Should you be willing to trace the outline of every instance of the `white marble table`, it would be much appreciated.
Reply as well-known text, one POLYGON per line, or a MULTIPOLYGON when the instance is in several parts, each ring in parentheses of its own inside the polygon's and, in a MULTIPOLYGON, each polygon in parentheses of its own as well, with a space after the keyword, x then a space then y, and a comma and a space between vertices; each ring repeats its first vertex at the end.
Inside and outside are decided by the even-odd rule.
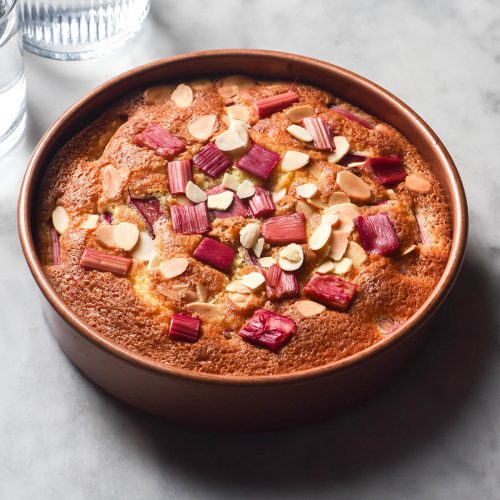
POLYGON ((261 0, 157 1, 142 33, 131 45, 105 59, 78 63, 61 63, 26 55, 30 121, 23 142, 0 160, 0 307, 2 319, 0 353, 0 498, 15 499, 306 498, 372 499, 500 499, 500 247, 498 159, 500 124, 500 7, 495 0, 429 2, 368 0, 351 2, 261 0), (469 249, 460 280, 434 323, 434 333, 418 356, 379 396, 323 424, 280 433, 227 435, 182 428, 137 412, 107 396, 85 378, 62 354, 43 320, 35 287, 24 263, 17 238, 15 216, 17 194, 24 168, 35 144, 52 122, 74 101, 96 85, 125 70, 160 57, 193 50, 225 47, 257 47, 296 52, 334 62, 372 79, 402 98, 427 120, 444 141, 460 168, 470 203, 471 224, 469 249))

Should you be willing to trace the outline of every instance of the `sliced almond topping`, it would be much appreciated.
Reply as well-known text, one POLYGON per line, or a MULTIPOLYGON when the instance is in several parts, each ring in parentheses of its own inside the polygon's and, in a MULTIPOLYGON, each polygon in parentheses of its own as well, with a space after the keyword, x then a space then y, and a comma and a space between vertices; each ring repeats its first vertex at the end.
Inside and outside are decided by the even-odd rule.
POLYGON ((285 113, 288 119, 294 123, 300 123, 303 119, 314 115, 315 111, 313 107, 309 105, 298 105, 287 110, 285 113))
POLYGON ((61 206, 57 206, 52 213, 52 223, 54 227, 59 234, 63 234, 67 230, 69 226, 69 217, 65 209, 61 206))
POLYGON ((327 258, 316 268, 316 272, 323 273, 328 273, 332 271, 334 269, 335 265, 331 260, 327 258))
POLYGON ((251 87, 255 85, 255 81, 249 77, 245 75, 232 75, 223 79, 222 83, 223 87, 226 86, 236 86, 239 88, 243 89, 251 87))
POLYGON ((188 130, 191 135, 196 139, 201 141, 205 141, 209 139, 213 133, 217 117, 213 114, 210 114, 199 117, 188 125, 188 130))
POLYGON ((241 281, 243 285, 251 289, 252 290, 254 290, 260 287, 265 281, 265 279, 263 275, 259 272, 252 272, 245 275, 244 275, 241 281))
POLYGON ((251 289, 245 285, 243 284, 241 280, 235 280, 231 282, 225 287, 226 291, 231 292, 243 294, 248 294, 252 293, 251 289))
POLYGON ((344 255, 346 251, 348 244, 348 237, 351 232, 343 231, 333 231, 333 236, 329 256, 335 261, 339 261, 344 255))
POLYGON ((132 256, 138 260, 145 261, 150 261, 155 254, 155 250, 154 243, 150 235, 145 231, 140 231, 139 236, 138 242, 133 251, 132 256))
POLYGON ((282 162, 282 166, 283 170, 288 171, 293 171, 301 168, 305 166, 309 161, 310 157, 305 153, 290 150, 286 152, 283 158, 282 162))
POLYGON ((272 192, 272 196, 274 203, 278 203, 286 194, 287 190, 288 189, 284 188, 278 191, 274 192, 272 192))
POLYGON ((232 122, 227 130, 218 135, 215 140, 215 145, 222 151, 229 152, 235 155, 243 154, 249 146, 249 140, 248 129, 240 122, 232 122))
POLYGON ((335 263, 335 267, 334 272, 336 274, 344 274, 348 272, 352 267, 352 263, 351 259, 347 258, 342 258, 341 260, 335 263))
POLYGON ((201 188, 191 181, 186 184, 186 197, 194 203, 199 203, 203 202, 207 200, 207 196, 205 192, 201 188))
POLYGON ((308 300, 300 300, 295 303, 295 306, 298 312, 304 317, 311 317, 317 315, 321 313, 326 309, 325 306, 316 302, 308 300))
POLYGON ((335 136, 333 139, 335 146, 335 151, 328 156, 328 161, 331 163, 336 163, 342 159, 348 152, 350 147, 349 143, 344 136, 335 136))
POLYGON ((162 85, 161 86, 157 86, 146 89, 144 93, 144 98, 147 104, 157 104, 165 102, 169 100, 172 93, 172 86, 162 85))
POLYGON ((184 273, 189 265, 189 262, 187 258, 180 257, 178 258, 173 258, 162 262, 159 267, 164 277, 168 279, 176 277, 184 273))
POLYGON ((226 188, 236 192, 240 184, 240 180, 238 176, 235 174, 230 174, 226 172, 223 177, 222 184, 226 188))
POLYGON ((164 296, 173 301, 177 301, 181 300, 181 297, 179 293, 165 286, 160 284, 157 288, 160 293, 164 296))
POLYGON ((312 135, 304 128, 298 125, 290 125, 286 130, 295 138, 303 142, 311 142, 313 139, 312 135))
POLYGON ((296 190, 297 194, 303 198, 311 198, 318 192, 318 188, 315 184, 311 183, 308 183, 297 186, 296 185, 296 190))
POLYGON ((323 178, 323 171, 321 167, 317 164, 313 164, 309 166, 309 171, 316 180, 321 181, 323 178))
POLYGON ((187 85, 181 83, 176 87, 171 96, 171 99, 178 107, 183 108, 191 106, 193 99, 193 93, 191 88, 187 85))
POLYGON ((340 171, 336 177, 336 181, 340 189, 346 193, 350 198, 361 201, 368 201, 371 197, 371 190, 369 186, 360 178, 351 172, 347 171, 340 171))
POLYGON ((286 271, 294 271, 298 269, 302 266, 304 259, 304 255, 303 250, 301 246, 295 243, 291 243, 285 247, 279 252, 279 256, 278 263, 281 268, 286 271))
POLYGON ((215 318, 221 316, 223 312, 222 308, 217 305, 209 303, 203 302, 193 302, 186 305, 187 310, 188 309, 202 318, 215 318))
POLYGON ((333 205, 343 203, 350 203, 350 198, 343 192, 339 191, 331 194, 329 198, 328 203, 329 205, 333 205))
POLYGON ((234 105, 225 108, 227 114, 230 119, 239 120, 244 122, 248 122, 250 118, 250 112, 247 106, 241 105, 234 105))
POLYGON ((96 238, 107 247, 116 247, 114 236, 114 232, 115 226, 107 224, 106 225, 102 225, 97 228, 95 234, 96 238))
POLYGON ((342 203, 334 205, 327 208, 323 211, 323 214, 339 214, 339 220, 338 229, 344 231, 351 232, 354 226, 353 219, 360 215, 359 208, 355 205, 351 203, 342 203))
POLYGON ((428 193, 431 189, 432 185, 428 180, 422 177, 415 174, 409 174, 405 179, 405 184, 407 188, 413 191, 421 194, 428 193))
POLYGON ((217 90, 222 99, 226 100, 230 100, 238 94, 239 90, 238 86, 234 85, 230 85, 226 86, 218 87, 217 90))
POLYGON ((240 242, 243 247, 248 249, 252 248, 257 244, 260 234, 260 229, 258 223, 249 223, 241 229, 240 234, 240 242))
POLYGON ((306 200, 308 204, 320 210, 325 208, 325 206, 320 199, 316 198, 309 198, 306 200))
POLYGON ((149 261, 148 265, 148 269, 151 270, 155 269, 159 267, 161 263, 161 259, 159 255, 156 253, 154 253, 149 261))
POLYGON ((307 203, 301 200, 297 202, 296 207, 296 212, 301 213, 303 213, 307 220, 308 219, 315 213, 315 211, 313 207, 312 207, 307 203))
POLYGON ((99 215, 95 214, 89 214, 80 225, 80 228, 85 229, 95 229, 97 226, 99 219, 99 215))
POLYGON ((405 249, 401 251, 401 255, 403 256, 408 254, 412 252, 416 249, 416 245, 414 244, 411 245, 405 249))
POLYGON ((339 219, 339 215, 337 214, 323 214, 321 217, 321 222, 322 224, 326 224, 331 226, 335 226, 338 223, 339 219))
POLYGON ((362 161, 358 162, 352 162, 347 165, 347 168, 350 169, 354 169, 362 166, 363 164, 364 166, 365 161, 362 161))
POLYGON ((258 258, 260 265, 264 268, 268 268, 275 264, 276 264, 276 260, 272 257, 264 257, 259 259, 258 258))
POLYGON ((357 243, 351 240, 348 245, 347 250, 345 254, 352 262, 354 266, 359 267, 365 263, 367 259, 367 255, 363 248, 357 243))
POLYGON ((181 292, 185 291, 189 289, 190 285, 186 283, 182 283, 178 284, 175 284, 171 286, 171 289, 177 292, 181 292))
POLYGON ((234 193, 231 191, 226 191, 213 195, 209 195, 207 199, 207 205, 208 209, 218 210, 223 211, 227 210, 232 203, 234 198, 234 193))
POLYGON ((324 247, 329 240, 331 235, 332 229, 330 224, 325 224, 321 223, 314 231, 309 239, 309 247, 315 251, 319 250, 324 247))
POLYGON ((132 223, 126 222, 122 222, 114 226, 114 238, 116 246, 126 251, 130 251, 136 244, 139 238, 139 231, 136 225, 132 223))
POLYGON ((264 247, 265 241, 262 237, 258 239, 256 244, 253 246, 253 250, 257 258, 259 258, 261 255, 264 247))
POLYGON ((104 166, 102 177, 102 186, 105 193, 109 198, 113 198, 120 194, 121 190, 121 185, 123 178, 115 167, 111 165, 104 166))
POLYGON ((397 201, 398 199, 398 198, 395 192, 391 189, 387 189, 386 193, 387 195, 389 200, 397 201))
POLYGON ((211 80, 205 79, 201 79, 190 82, 190 85, 193 89, 198 91, 207 89, 213 87, 213 83, 211 80))
POLYGON ((208 291, 205 285, 201 283, 196 283, 196 291, 199 301, 204 302, 206 302, 208 295, 208 291))
POLYGON ((236 293, 232 292, 234 293, 229 293, 229 299, 238 307, 242 308, 247 306, 251 299, 251 295, 247 294, 236 293))
POLYGON ((238 187, 237 192, 237 196, 242 199, 248 198, 254 195, 255 193, 255 187, 253 183, 249 180, 244 180, 238 187))

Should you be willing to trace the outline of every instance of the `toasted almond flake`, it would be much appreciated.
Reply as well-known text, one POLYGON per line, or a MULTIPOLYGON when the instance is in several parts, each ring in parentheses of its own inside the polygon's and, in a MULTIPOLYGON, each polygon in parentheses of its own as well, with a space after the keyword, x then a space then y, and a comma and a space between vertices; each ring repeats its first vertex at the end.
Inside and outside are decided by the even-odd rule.
POLYGON ((149 104, 157 104, 165 102, 169 100, 173 90, 171 86, 163 85, 151 87, 145 90, 144 95, 145 102, 149 104))
POLYGON ((147 231, 140 231, 139 236, 138 242, 133 251, 132 255, 135 259, 143 261, 150 261, 155 254, 155 250, 154 243, 151 237, 147 231))
POLYGON ((347 165, 347 168, 350 169, 354 169, 362 166, 363 164, 364 166, 365 161, 362 161, 358 162, 352 162, 347 165))
POLYGON ((306 200, 307 203, 320 210, 325 208, 325 206, 320 199, 316 198, 310 198, 306 200))
MULTIPOLYGON (((186 290, 185 292, 181 294, 181 298, 184 302, 188 303, 199 302, 199 298, 199 297, 196 291, 192 290, 186 290)), ((200 302, 204 302, 202 301, 200 301, 200 302)))
POLYGON ((235 105, 224 108, 227 114, 230 119, 237 120, 244 122, 248 122, 250 118, 250 112, 248 107, 243 105, 235 105))
POLYGON ((328 205, 332 205, 344 203, 350 203, 350 198, 343 192, 339 191, 331 194, 328 200, 328 205))
POLYGON ((95 237, 103 244, 108 247, 116 247, 115 239, 114 238, 114 234, 115 226, 107 224, 106 225, 102 225, 97 228, 95 233, 95 237))
POLYGON ((355 205, 351 203, 342 203, 334 205, 327 208, 323 212, 323 214, 338 214, 339 218, 338 229, 344 231, 351 232, 354 226, 353 219, 360 215, 359 208, 355 205))
POLYGON ((313 139, 312 135, 304 128, 298 125, 290 125, 286 130, 295 138, 303 142, 311 142, 313 139))
POLYGON ((233 293, 229 293, 229 299, 238 307, 242 308, 247 306, 251 299, 251 295, 247 294, 233 293))
POLYGON ((186 184, 186 198, 194 203, 199 203, 203 202, 207 200, 207 196, 205 192, 201 188, 191 181, 186 184))
POLYGON ((314 115, 315 111, 313 107, 309 105, 297 105, 287 110, 285 113, 288 119, 294 123, 300 123, 303 119, 314 115))
POLYGON ((195 120, 188 125, 188 130, 191 135, 196 139, 201 141, 205 141, 209 139, 213 133, 217 117, 213 114, 208 114, 200 117, 195 120))
POLYGON ((190 285, 186 283, 182 283, 178 284, 175 284, 171 286, 171 289, 177 292, 181 292, 185 291, 189 289, 190 285))
POLYGON ((268 268, 275 264, 276 262, 276 260, 272 257, 263 257, 259 259, 258 260, 260 264, 263 268, 268 268))
POLYGON ((259 258, 261 255, 264 247, 265 241, 262 237, 258 239, 256 244, 253 246, 253 250, 257 258, 259 258))
POLYGON ((356 242, 350 241, 347 248, 345 255, 350 259, 355 267, 359 267, 365 263, 367 259, 367 255, 363 248, 356 242))
POLYGON ((139 238, 139 231, 136 225, 132 223, 126 222, 121 222, 114 227, 114 238, 116 246, 126 251, 130 251, 136 245, 139 238))
POLYGON ((411 245, 405 249, 401 251, 401 255, 403 256, 408 254, 412 252, 416 249, 416 245, 414 244, 411 245))
POLYGON ((208 295, 208 291, 206 287, 203 283, 196 283, 196 291, 198 298, 200 302, 206 302, 208 295))
POLYGON ((336 177, 336 181, 340 189, 346 193, 350 198, 361 201, 368 201, 371 197, 371 190, 369 186, 360 178, 351 172, 347 171, 340 171, 336 177))
POLYGON ((213 87, 213 83, 211 80, 205 79, 201 79, 190 82, 190 85, 193 89, 198 91, 207 89, 213 87))
POLYGON ((249 77, 245 75, 232 75, 223 79, 222 84, 224 86, 236 86, 241 89, 245 89, 251 87, 255 85, 255 81, 249 77))
POLYGON ((309 240, 309 247, 315 251, 319 250, 324 247, 329 240, 331 235, 332 229, 330 224, 325 224, 321 223, 313 232, 309 240))
POLYGON ((251 289, 245 285, 243 284, 241 280, 235 280, 231 282, 225 287, 226 291, 231 292, 243 294, 248 294, 252 293, 251 289))
POLYGON ((234 193, 231 191, 226 191, 213 195, 209 195, 207 199, 207 205, 208 209, 218 210, 223 211, 227 210, 232 203, 234 198, 234 193))
POLYGON ((335 267, 334 272, 336 274, 344 274, 348 272, 352 267, 352 263, 351 259, 347 258, 342 258, 341 260, 335 263, 335 267))
POLYGON ((323 273, 328 273, 332 271, 334 269, 335 265, 331 260, 327 258, 316 268, 316 272, 323 273))
POLYGON ((348 140, 343 136, 335 136, 333 139, 335 146, 335 151, 328 156, 328 162, 333 163, 338 163, 349 151, 350 146, 348 140))
POLYGON ((69 217, 65 209, 61 206, 57 206, 52 213, 52 223, 54 227, 59 234, 63 234, 67 230, 69 226, 69 217))
POLYGON ((257 244, 260 234, 260 229, 258 223, 249 223, 241 229, 239 236, 240 236, 240 242, 243 247, 248 249, 252 248, 257 244))
POLYGON ((226 188, 236 192, 240 184, 240 180, 238 176, 235 174, 230 174, 226 172, 223 177, 222 184, 226 188))
POLYGON ((157 288, 160 293, 164 296, 173 301, 177 301, 181 300, 180 294, 177 292, 165 286, 160 284, 157 288))
POLYGON ((283 248, 279 253, 278 263, 281 268, 286 271, 294 271, 298 269, 302 266, 304 259, 304 255, 303 250, 301 246, 295 243, 291 243, 283 248))
POLYGON ((340 231, 333 231, 333 236, 330 249, 329 255, 334 261, 338 261, 342 259, 346 251, 348 244, 348 238, 350 231, 340 231))
POLYGON ((405 184, 407 188, 415 192, 422 194, 428 193, 431 189, 432 185, 428 180, 418 175, 414 174, 409 174, 405 179, 405 184))
POLYGON ((305 153, 289 150, 285 154, 282 160, 282 167, 284 171, 293 171, 301 168, 308 164, 310 157, 305 153))
POLYGON ((149 261, 148 266, 147 265, 148 270, 152 270, 157 268, 160 266, 161 262, 161 257, 156 253, 154 253, 149 261))
POLYGON ((193 99, 193 93, 191 88, 187 85, 181 83, 176 87, 171 96, 171 99, 178 107, 183 108, 191 106, 193 99))
POLYGON ((244 180, 238 187, 237 192, 237 196, 241 199, 249 198, 255 194, 255 187, 253 183, 249 180, 244 180))
POLYGON ((99 219, 99 215, 95 214, 89 214, 80 225, 80 228, 85 229, 95 229, 97 226, 99 219))
POLYGON ((277 203, 283 199, 286 194, 287 190, 286 188, 283 188, 275 192, 272 192, 272 196, 274 203, 277 203))
POLYGON ((338 223, 339 219, 339 215, 337 214, 323 214, 321 217, 321 224, 326 224, 331 226, 335 226, 338 223))
POLYGON ((123 178, 115 167, 111 165, 106 165, 103 170, 102 179, 102 186, 105 193, 109 198, 113 198, 120 194, 121 190, 121 186, 123 178))
POLYGON ((325 306, 316 302, 308 300, 300 300, 295 303, 295 306, 298 312, 304 317, 310 317, 315 316, 321 313, 326 309, 325 306))
POLYGON ((159 267, 161 271, 165 278, 170 279, 178 276, 184 273, 188 267, 189 263, 188 259, 183 257, 179 257, 177 258, 173 258, 162 262, 159 267))
POLYGON ((296 212, 301 213, 303 213, 307 220, 308 219, 315 213, 315 211, 313 207, 312 207, 307 203, 301 200, 297 202, 296 207, 296 212))
POLYGON ((386 193, 388 197, 389 200, 396 201, 398 200, 398 198, 395 192, 391 189, 387 189, 386 193))
POLYGON ((237 95, 239 91, 239 87, 235 85, 230 85, 226 86, 222 86, 217 88, 217 90, 222 99, 226 100, 230 100, 231 99, 237 95))
POLYGON ((265 279, 263 275, 259 272, 251 272, 245 275, 244 275, 241 281, 244 286, 246 286, 252 290, 254 290, 260 287, 265 281, 265 279))
POLYGON ((222 151, 228 152, 234 155, 244 154, 249 145, 249 140, 248 129, 240 122, 235 121, 230 124, 228 129, 217 136, 215 140, 215 145, 222 151))
POLYGON ((222 308, 215 304, 203 302, 193 302, 186 305, 187 310, 188 309, 202 318, 217 318, 223 314, 222 308))
POLYGON ((315 184, 311 183, 308 183, 297 186, 296 185, 296 190, 297 194, 303 198, 307 198, 305 199, 311 198, 318 192, 318 188, 315 184))

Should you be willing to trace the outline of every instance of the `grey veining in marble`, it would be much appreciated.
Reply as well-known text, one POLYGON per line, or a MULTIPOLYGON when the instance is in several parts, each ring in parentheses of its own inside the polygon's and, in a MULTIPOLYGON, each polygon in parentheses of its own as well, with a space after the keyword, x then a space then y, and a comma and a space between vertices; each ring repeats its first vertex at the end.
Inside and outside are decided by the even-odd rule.
POLYGON ((497 0, 389 1, 212 0, 156 1, 143 32, 128 47, 104 59, 75 63, 54 62, 27 55, 29 122, 24 141, 0 160, 0 291, 1 329, 0 360, 0 499, 196 499, 245 498, 434 499, 447 500, 500 498, 500 291, 499 148, 500 126, 500 5, 497 0), (461 172, 470 204, 470 243, 463 271, 448 301, 435 319, 433 334, 417 357, 375 398, 325 423, 280 433, 221 434, 182 428, 136 412, 107 396, 85 378, 62 354, 44 322, 34 285, 21 256, 15 225, 16 196, 28 157, 44 131, 74 101, 96 85, 125 70, 160 57, 192 50, 225 47, 255 47, 297 52, 336 63, 368 77, 398 95, 427 120, 448 147, 461 172))

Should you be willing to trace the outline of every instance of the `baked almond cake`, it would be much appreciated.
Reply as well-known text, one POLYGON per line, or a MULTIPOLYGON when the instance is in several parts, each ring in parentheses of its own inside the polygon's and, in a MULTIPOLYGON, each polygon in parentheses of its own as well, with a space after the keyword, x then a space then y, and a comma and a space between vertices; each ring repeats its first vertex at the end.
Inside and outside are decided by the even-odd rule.
POLYGON ((429 165, 397 130, 321 89, 298 83, 256 80, 241 75, 144 88, 118 102, 64 146, 53 159, 42 182, 39 199, 38 248, 50 284, 75 313, 106 338, 132 352, 168 366, 204 373, 251 376, 289 373, 313 368, 350 356, 389 336, 422 305, 437 283, 447 261, 451 240, 450 215, 443 191, 429 165))

